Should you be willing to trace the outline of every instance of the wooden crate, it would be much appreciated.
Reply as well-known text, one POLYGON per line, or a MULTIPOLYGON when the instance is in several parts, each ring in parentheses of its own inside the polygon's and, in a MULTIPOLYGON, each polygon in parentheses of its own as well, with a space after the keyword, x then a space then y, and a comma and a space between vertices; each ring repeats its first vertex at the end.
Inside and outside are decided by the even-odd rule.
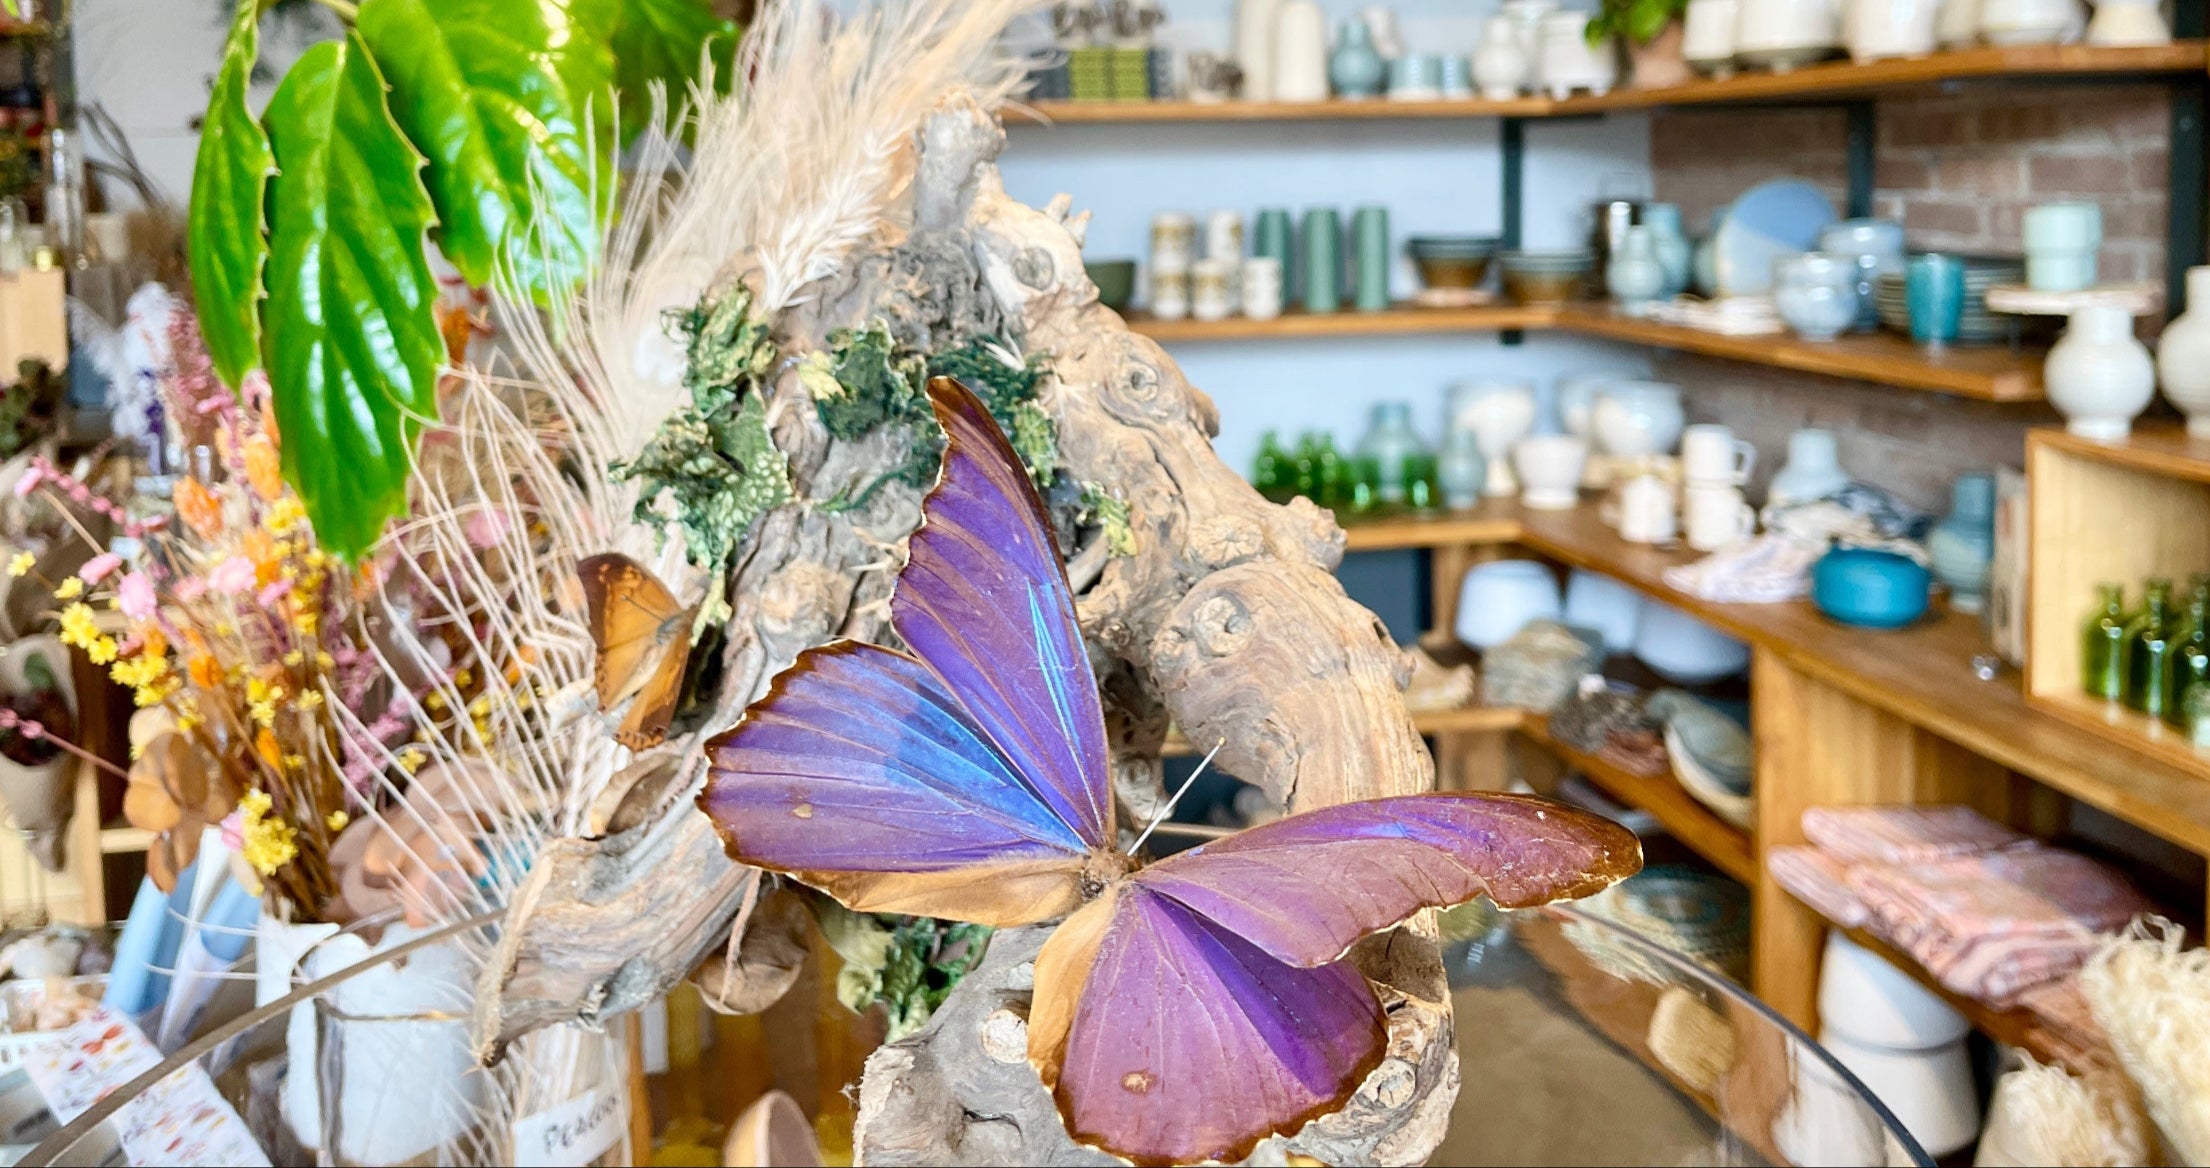
POLYGON ((2139 604, 2145 578, 2170 577, 2183 595, 2190 574, 2210 570, 2210 442, 2192 442, 2179 427, 2140 428, 2126 441, 2104 444, 2055 429, 2035 430, 2028 438, 2030 540, 2027 693, 2031 704, 2132 747, 2148 750, 2210 778, 2210 751, 2192 746, 2179 731, 2158 720, 2086 694, 2081 686, 2082 628, 2097 599, 2096 584, 2106 581, 2124 584, 2129 606, 2139 604))

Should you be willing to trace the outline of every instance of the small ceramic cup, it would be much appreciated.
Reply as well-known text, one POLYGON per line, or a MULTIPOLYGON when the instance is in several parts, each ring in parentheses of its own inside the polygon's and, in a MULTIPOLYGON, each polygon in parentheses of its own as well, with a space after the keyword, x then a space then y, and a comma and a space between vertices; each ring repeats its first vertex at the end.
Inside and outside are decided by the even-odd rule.
POLYGON ((1470 59, 1464 55, 1444 55, 1439 59, 1440 67, 1439 89, 1443 98, 1454 100, 1469 99, 1474 96, 1475 88, 1470 59))
POLYGON ((1409 53, 1390 62, 1388 96, 1391 100, 1408 101, 1437 100, 1442 94, 1443 67, 1441 58, 1433 54, 1409 53))
POLYGON ((2097 257, 2103 236, 2101 208, 2097 203, 2082 201, 2063 201, 2038 205, 2026 211, 2022 225, 2022 241, 2026 254, 2027 283, 2036 290, 2058 292, 2078 291, 2092 286, 2097 280, 2097 257))
POLYGON ((1680 455, 1684 480, 1692 487, 1711 486, 1738 487, 1747 481, 1756 464, 1757 450, 1750 442, 1736 438, 1730 427, 1717 424, 1700 424, 1687 427, 1683 433, 1680 455))
POLYGON ((1192 215, 1176 212, 1156 214, 1152 222, 1151 262, 1155 270, 1186 272, 1197 259, 1197 225, 1192 215))
POLYGON ((1191 315, 1200 321, 1222 321, 1233 315, 1237 307, 1235 288, 1238 265, 1226 259, 1205 259, 1194 265, 1190 275, 1190 293, 1191 315))
POLYGON ((1678 534, 1677 504, 1673 485, 1654 475, 1643 475, 1630 480, 1620 488, 1620 535, 1627 542, 1651 544, 1670 543, 1678 534))
POLYGON ((1206 225, 1206 258, 1225 261, 1233 265, 1239 264, 1244 255, 1244 221, 1240 212, 1230 209, 1219 209, 1210 213, 1206 225))
POLYGON ((1756 511, 1747 504, 1740 489, 1733 486, 1691 486, 1684 493, 1684 525, 1689 545, 1694 550, 1708 552, 1731 546, 1754 535, 1756 527, 1756 511))
POLYGON ((1284 275, 1282 260, 1271 256, 1255 256, 1243 262, 1240 289, 1243 315, 1254 320, 1271 320, 1279 317, 1283 309, 1284 275))
POLYGON ((1150 309, 1153 316, 1161 320, 1180 320, 1189 316, 1191 311, 1191 276, 1187 270, 1163 270, 1154 268, 1151 277, 1152 284, 1150 309))
POLYGON ((1957 256, 1929 253, 1911 258, 1906 269, 1906 288, 1911 335, 1919 344, 1942 345, 1956 340, 1959 334, 1966 295, 1964 264, 1957 256))

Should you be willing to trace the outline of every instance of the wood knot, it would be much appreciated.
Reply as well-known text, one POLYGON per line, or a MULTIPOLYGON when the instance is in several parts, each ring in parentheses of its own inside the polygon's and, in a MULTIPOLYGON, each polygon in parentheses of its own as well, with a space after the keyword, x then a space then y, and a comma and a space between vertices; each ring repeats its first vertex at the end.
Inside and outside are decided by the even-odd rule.
POLYGON ((1149 428, 1182 419, 1183 395, 1178 374, 1171 385, 1140 347, 1134 334, 1126 334, 1130 346, 1120 374, 1101 384, 1099 398, 1102 405, 1118 420, 1149 428))
POLYGON ((1201 602, 1193 613, 1191 627, 1197 646, 1205 655, 1216 658, 1231 656, 1243 650, 1254 637, 1254 624, 1247 609, 1237 598, 1225 595, 1216 595, 1201 602))
POLYGON ((1048 249, 1033 245, 1022 249, 1013 257, 1011 268, 1016 279, 1026 287, 1039 291, 1051 288, 1057 279, 1056 263, 1048 249))
POLYGON ((1259 557, 1267 548, 1265 533, 1261 525, 1245 514, 1227 512, 1208 514, 1196 519, 1189 529, 1187 552, 1194 559, 1214 571, 1259 557))

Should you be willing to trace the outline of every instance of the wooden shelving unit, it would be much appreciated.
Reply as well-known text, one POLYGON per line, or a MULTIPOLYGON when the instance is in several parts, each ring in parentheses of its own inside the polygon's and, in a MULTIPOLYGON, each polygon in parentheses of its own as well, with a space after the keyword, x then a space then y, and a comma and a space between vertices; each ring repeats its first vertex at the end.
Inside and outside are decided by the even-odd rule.
POLYGON ((1551 327, 1557 317, 1553 309, 1498 305, 1457 308, 1430 308, 1404 303, 1385 310, 1364 312, 1348 308, 1334 313, 1308 313, 1294 308, 1269 321, 1235 317, 1219 321, 1163 320, 1138 312, 1127 315, 1132 330, 1162 342, 1222 342, 1384 336, 1538 329, 1551 327))
POLYGON ((1521 735, 1544 748, 1614 797, 1649 812, 1677 839, 1732 878, 1750 886, 1757 880, 1758 863, 1750 833, 1719 818, 1695 799, 1670 775, 1641 775, 1560 742, 1549 733, 1547 719, 1530 715, 1520 726, 1521 735))
POLYGON ((1732 336, 1619 315, 1598 304, 1576 304, 1561 308, 1499 306, 1463 309, 1432 309, 1404 306, 1381 312, 1289 313, 1268 322, 1234 318, 1213 322, 1190 320, 1161 321, 1139 313, 1128 317, 1131 328, 1164 343, 1229 342, 1448 333, 1553 330, 1762 365, 2002 403, 2042 401, 2041 369, 2045 351, 1955 346, 1935 352, 1891 334, 1854 335, 1823 343, 1800 340, 1792 335, 1732 336))
POLYGON ((1014 125, 1059 125, 1345 121, 1573 117, 1668 106, 1771 103, 1870 96, 1935 87, 1953 82, 2107 78, 2129 80, 2199 72, 2210 66, 2210 41, 2184 40, 2161 46, 2131 47, 2056 45, 1975 48, 1860 65, 1843 60, 1780 72, 1743 72, 1723 80, 1696 80, 1666 89, 1616 89, 1604 95, 1566 98, 1528 97, 1506 101, 1462 100, 1411 102, 1330 100, 1318 102, 1041 102, 1015 111, 1014 125))
POLYGON ((1560 312, 1554 326, 1569 332, 1803 372, 1875 382, 1898 388, 1935 391, 1991 402, 2029 402, 2042 400, 2041 368, 2046 355, 2042 350, 2014 352, 2008 348, 1951 346, 1935 352, 1889 332, 1846 336, 1826 343, 1806 341, 1789 334, 1739 337, 1624 316, 1597 305, 1575 305, 1560 312))

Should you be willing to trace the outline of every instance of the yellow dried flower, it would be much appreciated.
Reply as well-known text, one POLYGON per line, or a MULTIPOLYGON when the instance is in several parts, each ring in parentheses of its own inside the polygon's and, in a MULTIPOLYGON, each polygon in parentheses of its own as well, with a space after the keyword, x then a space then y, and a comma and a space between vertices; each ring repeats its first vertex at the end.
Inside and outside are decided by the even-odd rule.
POLYGON ((350 820, 348 813, 341 809, 330 812, 325 821, 327 829, 333 833, 340 832, 349 824, 350 820))
POLYGON ((299 710, 310 713, 320 709, 324 701, 322 694, 314 691, 307 691, 299 694, 296 700, 295 705, 299 710))
POLYGON ((118 684, 135 688, 153 685, 162 679, 168 672, 168 663, 165 657, 142 654, 119 661, 110 670, 111 678, 118 684))
POLYGON ((284 654, 281 659, 284 665, 291 668, 296 668, 304 664, 304 655, 302 651, 295 649, 284 654))
POLYGON ((80 577, 71 576, 63 580, 54 593, 57 599, 71 600, 82 596, 85 590, 85 583, 80 577))
POLYGON ((36 558, 30 551, 18 552, 9 562, 7 571, 11 577, 20 578, 28 574, 36 564, 36 558))
POLYGON ((249 792, 240 799, 242 844, 241 853, 251 866, 264 877, 271 876, 297 856, 296 832, 289 822, 268 816, 273 802, 266 792, 257 789, 249 792))
POLYGON ((415 747, 410 747, 397 754, 396 759, 400 767, 407 773, 411 775, 417 772, 427 760, 427 753, 415 747))
POLYGON ((270 507, 264 524, 268 531, 279 534, 287 533, 305 519, 303 506, 296 497, 287 495, 276 500, 270 507))

